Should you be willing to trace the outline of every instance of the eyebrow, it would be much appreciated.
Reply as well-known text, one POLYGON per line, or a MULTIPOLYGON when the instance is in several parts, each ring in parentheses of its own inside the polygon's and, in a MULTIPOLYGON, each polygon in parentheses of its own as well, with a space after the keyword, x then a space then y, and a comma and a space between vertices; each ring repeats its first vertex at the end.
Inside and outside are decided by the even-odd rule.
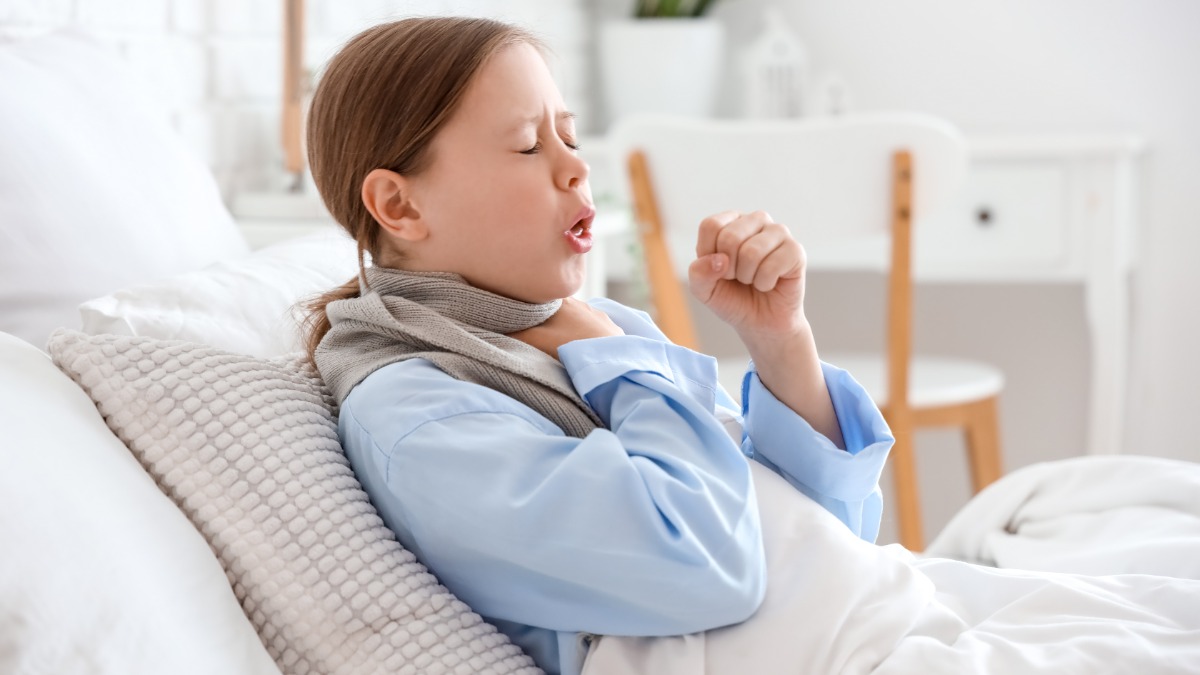
MULTIPOLYGON (((519 130, 529 125, 534 124, 542 119, 542 115, 536 114, 523 118, 517 125, 513 126, 513 130, 519 130)), ((555 115, 556 123, 567 120, 575 120, 579 116, 575 113, 570 111, 560 111, 555 115)))

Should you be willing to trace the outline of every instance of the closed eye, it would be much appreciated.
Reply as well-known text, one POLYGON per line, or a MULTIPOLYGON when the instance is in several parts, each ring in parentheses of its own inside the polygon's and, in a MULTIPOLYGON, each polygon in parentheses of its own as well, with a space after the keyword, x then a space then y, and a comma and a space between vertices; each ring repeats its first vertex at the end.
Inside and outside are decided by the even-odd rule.
MULTIPOLYGON (((519 151, 521 154, 530 155, 536 154, 542 149, 542 145, 539 140, 534 146, 526 150, 519 151)), ((563 140, 564 145, 574 151, 579 149, 581 147, 578 143, 568 140, 563 140)))

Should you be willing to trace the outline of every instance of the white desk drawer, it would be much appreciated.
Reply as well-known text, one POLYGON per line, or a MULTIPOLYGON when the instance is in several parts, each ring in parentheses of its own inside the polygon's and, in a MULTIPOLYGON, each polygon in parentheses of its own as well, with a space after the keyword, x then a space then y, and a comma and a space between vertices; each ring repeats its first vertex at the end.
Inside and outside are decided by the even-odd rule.
POLYGON ((1066 265, 1068 259, 1067 176, 1063 164, 1054 161, 1008 160, 973 160, 970 166, 960 198, 932 217, 918 222, 915 227, 916 254, 922 263, 953 266, 1000 265, 1007 267, 1050 268, 1066 265))

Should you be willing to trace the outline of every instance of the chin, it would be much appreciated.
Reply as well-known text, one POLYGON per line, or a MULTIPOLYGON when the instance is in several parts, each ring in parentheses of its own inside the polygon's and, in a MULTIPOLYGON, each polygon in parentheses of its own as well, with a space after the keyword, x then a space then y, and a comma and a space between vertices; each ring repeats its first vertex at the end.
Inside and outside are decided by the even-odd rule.
POLYGON ((563 280, 559 294, 556 299, 566 298, 574 295, 580 291, 584 285, 585 275, 581 269, 578 274, 574 274, 569 278, 563 280))
POLYGON ((552 289, 548 289, 544 292, 538 293, 536 298, 527 300, 527 302, 536 303, 544 303, 571 297, 582 288, 582 283, 556 286, 552 289))
POLYGON ((562 299, 572 296, 583 287, 583 278, 580 274, 578 278, 573 277, 560 279, 540 285, 534 288, 526 288, 519 299, 532 303, 544 303, 562 299))
POLYGON ((533 304, 541 304, 569 297, 575 294, 583 287, 585 278, 585 267, 581 265, 571 265, 551 271, 543 269, 541 274, 534 274, 515 276, 506 274, 504 279, 496 278, 490 282, 482 278, 463 275, 470 284, 503 296, 533 304))

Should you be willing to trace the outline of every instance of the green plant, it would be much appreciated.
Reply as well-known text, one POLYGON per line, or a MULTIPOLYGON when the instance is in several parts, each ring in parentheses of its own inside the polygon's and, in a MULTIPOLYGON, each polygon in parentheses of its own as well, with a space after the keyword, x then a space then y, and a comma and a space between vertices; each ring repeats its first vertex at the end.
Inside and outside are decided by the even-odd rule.
POLYGON ((703 15, 712 3, 712 0, 637 0, 635 10, 635 16, 639 18, 688 17, 697 17, 703 15))

